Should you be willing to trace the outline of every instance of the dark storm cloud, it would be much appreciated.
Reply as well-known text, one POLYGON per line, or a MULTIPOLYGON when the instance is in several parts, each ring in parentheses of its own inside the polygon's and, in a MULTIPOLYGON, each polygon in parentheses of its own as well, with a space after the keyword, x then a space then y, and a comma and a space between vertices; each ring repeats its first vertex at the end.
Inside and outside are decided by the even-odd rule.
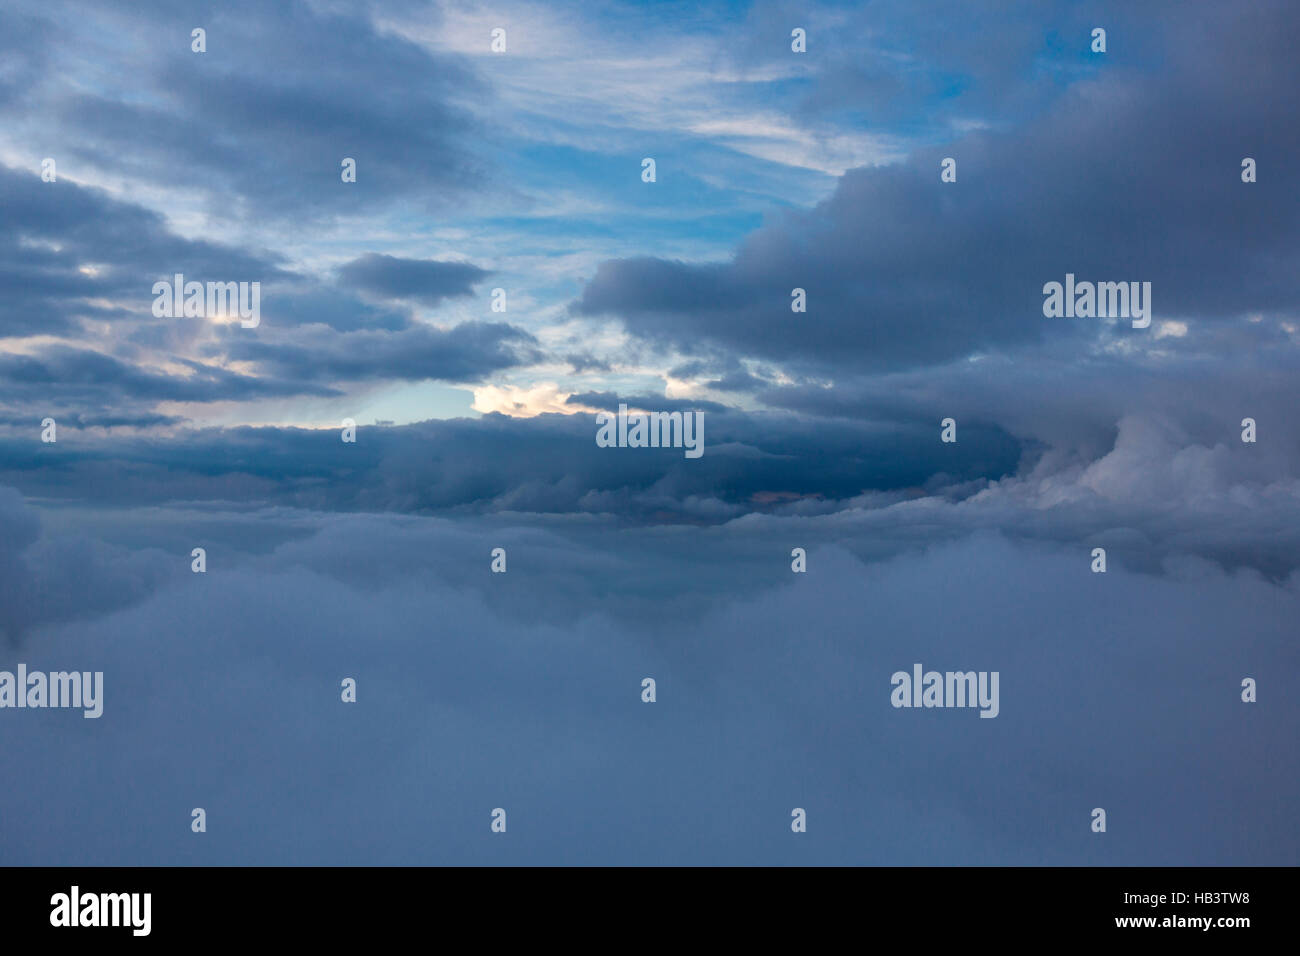
MULTIPOLYGON (((57 43, 53 57, 77 59, 91 46, 110 59, 95 86, 65 82, 65 72, 46 76, 34 102, 62 130, 69 167, 82 160, 135 176, 204 191, 224 215, 305 219, 372 213, 376 205, 400 198, 426 210, 441 209, 485 180, 485 167, 468 145, 476 125, 460 102, 488 94, 465 63, 453 55, 435 55, 393 35, 378 33, 365 12, 299 2, 279 3, 237 2, 217 5, 156 3, 143 15, 141 3, 102 4, 92 25, 76 17, 76 5, 44 7, 40 13, 59 26, 45 34, 57 43), (340 177, 343 157, 357 160, 357 182, 344 184, 340 177), (207 53, 191 52, 191 29, 206 29, 207 53), (104 28, 114 42, 82 32, 104 28), (130 86, 118 86, 118 76, 130 76, 130 86)), ((430 7, 425 14, 435 21, 439 11, 430 7)))
POLYGON ((1226 320, 1210 325, 1192 324, 1184 337, 1163 337, 1153 351, 1135 356, 1116 353, 1081 355, 1067 343, 875 376, 844 376, 830 389, 817 385, 767 383, 752 393, 766 405, 818 419, 844 417, 906 422, 936 421, 940 417, 994 422, 1018 438, 1092 461, 1111 449, 1122 419, 1158 417, 1174 423, 1191 444, 1208 447, 1239 438, 1241 418, 1268 422, 1268 439, 1248 450, 1259 480, 1300 476, 1300 419, 1286 411, 1300 403, 1300 351, 1292 334, 1266 321, 1226 320))
POLYGON ((111 480, 92 463, 131 460, 140 471, 163 470, 172 478, 168 500, 219 496, 222 476, 232 471, 264 476, 270 485, 261 492, 269 500, 307 507, 415 512, 508 511, 615 513, 630 521, 716 522, 805 497, 836 502, 876 490, 920 495, 922 487, 1001 477, 1014 472, 1024 449, 996 428, 970 423, 968 443, 945 446, 938 441, 938 425, 828 422, 811 431, 795 416, 705 412, 704 457, 690 461, 677 449, 609 449, 596 446, 594 415, 547 416, 526 420, 494 415, 389 428, 361 428, 357 445, 342 445, 337 430, 263 429, 206 430, 158 442, 141 439, 69 439, 55 456, 24 437, 4 442, 5 481, 48 495, 91 493, 106 500, 134 501, 134 485, 111 480))
MULTIPOLYGON (((1197 390, 1194 364, 1125 391, 1131 366, 1102 363, 1075 369, 1042 359, 1027 369, 995 361, 869 380, 832 391, 791 387, 773 395, 793 408, 809 405, 816 414, 705 411, 703 458, 688 461, 677 449, 612 449, 596 447, 594 415, 546 416, 524 420, 494 415, 397 427, 361 426, 356 445, 343 445, 336 430, 240 429, 185 432, 162 441, 67 432, 55 448, 36 441, 36 417, 0 444, 0 480, 40 497, 118 505, 237 497, 313 509, 445 514, 605 515, 622 524, 716 524, 797 518, 808 541, 836 543, 872 559, 935 541, 950 541, 991 528, 1017 538, 1088 548, 1101 545, 1132 567, 1157 571, 1169 557, 1184 554, 1285 579, 1300 563, 1300 426, 1279 411, 1300 401, 1292 364, 1247 362, 1220 378, 1215 392, 1180 401, 1197 390), (940 442, 940 418, 956 417, 957 443, 940 442), (1240 441, 1242 417, 1256 418, 1260 441, 1240 441)), ((593 394, 583 400, 617 406, 617 394, 593 394)), ((662 409, 668 402, 641 395, 632 404, 662 409)))
POLYGON ((346 264, 339 269, 340 278, 348 285, 383 298, 406 300, 433 306, 448 298, 473 295, 473 286, 488 276, 489 272, 467 263, 406 259, 383 254, 369 253, 346 264))
MULTIPOLYGON (((1155 317, 1211 321, 1258 311, 1269 317, 1292 311, 1300 293, 1300 191, 1285 170, 1291 156, 1300 154, 1300 64, 1288 52, 1300 39, 1300 16, 1293 4, 1253 5, 1247 15, 1216 7, 1172 27, 1152 23, 1115 41, 1169 56, 1160 70, 1115 65, 1061 93, 1046 112, 1021 126, 972 133, 951 144, 918 151, 898 165, 848 172, 832 196, 810 212, 791 212, 750 236, 727 264, 695 264, 645 257, 603 262, 573 307, 579 315, 619 317, 633 334, 688 351, 716 348, 809 370, 876 370, 937 362, 969 353, 1035 343, 1045 337, 1078 337, 1080 349, 1106 325, 1097 319, 1047 319, 1042 315, 1043 285, 1073 272, 1080 280, 1151 281, 1155 317), (1240 163, 1248 155, 1273 172, 1250 185, 1241 183, 1240 163), (940 158, 957 159, 957 183, 940 183, 940 158), (791 313, 791 289, 807 289, 808 313, 791 313)), ((1113 336, 1140 336, 1122 320, 1113 336)))

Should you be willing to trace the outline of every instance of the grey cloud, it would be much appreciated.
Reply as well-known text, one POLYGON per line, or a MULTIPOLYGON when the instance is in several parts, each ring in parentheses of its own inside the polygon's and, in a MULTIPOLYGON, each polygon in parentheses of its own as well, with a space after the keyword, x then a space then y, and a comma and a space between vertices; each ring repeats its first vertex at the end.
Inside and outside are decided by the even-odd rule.
POLYGON ((54 183, 42 183, 38 171, 0 166, 0 337, 75 332, 80 318, 108 321, 134 317, 151 322, 152 283, 180 272, 192 279, 264 281, 287 278, 282 257, 272 253, 242 251, 203 241, 187 240, 169 231, 161 215, 61 177, 54 183), (138 308, 138 312, 97 305, 93 300, 124 301, 138 308))
MULTIPOLYGON (((112 171, 202 190, 223 216, 316 220, 371 213, 376 205, 401 199, 430 211, 442 210, 487 180, 488 164, 476 154, 471 136, 477 125, 461 103, 466 95, 489 95, 466 61, 451 54, 434 54, 392 34, 377 31, 366 12, 299 2, 271 5, 238 1, 214 7, 158 3, 143 17, 140 4, 102 5, 93 24, 119 39, 111 47, 95 40, 96 49, 131 51, 104 67, 105 80, 93 89, 75 87, 54 74, 40 88, 34 102, 65 135, 70 159, 108 166, 112 171), (190 51, 190 30, 200 22, 207 32, 207 53, 190 51), (357 160, 357 182, 343 185, 340 176, 343 157, 357 160), (114 69, 132 78, 130 97, 114 82, 114 69)), ((43 9, 57 21, 55 57, 78 58, 89 41, 73 6, 43 9)), ((440 13, 430 6, 424 15, 435 22, 440 13)))
MULTIPOLYGON (((42 346, 31 353, 0 356, 6 375, 0 386, 0 413, 18 419, 24 404, 37 397, 41 411, 88 423, 142 423, 157 415, 151 404, 161 401, 238 401, 274 396, 339 394, 327 381, 395 379, 478 380, 482 375, 531 361, 540 354, 530 333, 509 325, 473 322, 445 331, 413 324, 408 310, 370 304, 348 290, 285 270, 281 256, 266 252, 247 252, 175 236, 158 214, 66 180, 43 184, 35 172, 0 168, 0 293, 0 335, 74 335, 82 323, 117 323, 113 354, 68 345, 42 346), (253 342, 245 329, 217 330, 218 344, 197 344, 200 353, 214 359, 232 354, 264 363, 261 376, 243 375, 185 357, 208 328, 202 321, 152 316, 153 283, 179 272, 188 279, 263 282, 263 330, 253 342), (157 370, 158 351, 191 368, 192 375, 175 375, 157 370)), ((471 283, 486 274, 472 266, 368 256, 356 260, 343 270, 349 281, 370 291, 428 302, 469 292, 471 283)))
POLYGON ((409 328, 412 322, 409 311, 403 309, 372 305, 344 289, 319 283, 298 283, 293 287, 269 290, 269 294, 263 303, 264 320, 268 326, 285 327, 295 325, 322 324, 340 332, 352 332, 366 329, 396 332, 409 328))
POLYGON ((80 620, 131 605, 155 590, 169 576, 179 576, 176 568, 169 568, 163 555, 149 549, 136 550, 119 547, 76 533, 45 534, 39 513, 22 501, 12 489, 0 487, 0 592, 0 635, 7 639, 1 646, 6 657, 21 650, 33 627, 56 621, 80 620))
POLYGON ((45 495, 93 495, 99 500, 134 501, 146 474, 160 478, 148 486, 158 501, 223 496, 223 482, 235 473, 260 475, 259 497, 301 507, 435 513, 519 511, 618 515, 622 521, 720 523, 753 510, 770 510, 789 500, 843 501, 876 490, 918 496, 928 484, 988 480, 1013 473, 1026 449, 997 428, 969 422, 958 445, 940 445, 937 424, 823 422, 815 427, 795 416, 710 412, 706 414, 704 457, 689 461, 676 449, 603 449, 596 446, 594 416, 547 415, 526 421, 492 414, 477 420, 432 421, 398 428, 361 428, 356 446, 342 446, 336 433, 288 429, 205 430, 178 435, 166 443, 124 438, 108 443, 86 438, 72 452, 53 461, 25 435, 3 445, 9 468, 0 479, 45 495), (115 460, 134 462, 131 484, 115 479, 109 466, 115 460))
POLYGON ((3 790, 4 819, 61 818, 60 828, 9 827, 2 836, 6 860, 46 864, 497 863, 1138 864, 1284 864, 1296 851, 1295 701, 1283 694, 1265 709, 1243 715, 1236 675, 1294 676, 1289 643, 1295 590, 1192 566, 1160 580, 1122 570, 1090 576, 1071 550, 1016 546, 991 535, 867 565, 834 546, 812 548, 807 578, 789 574, 789 545, 804 541, 802 525, 631 534, 390 517, 317 518, 316 533, 257 556, 212 551, 208 575, 181 574, 126 610, 72 626, 43 624, 5 664, 104 670, 107 702, 98 722, 32 710, 19 734, 6 721, 0 773, 25 785, 3 790), (919 713, 889 707, 890 674, 919 660, 931 668, 999 670, 1001 715, 993 721, 963 710, 919 713), (206 806, 215 839, 195 843, 185 827, 146 826, 162 806, 206 806), (1100 804, 1125 825, 1125 840, 1090 840, 1087 811, 1100 804), (502 805, 508 811, 511 840, 488 844, 488 811, 502 805), (790 807, 808 808, 808 839, 790 840, 790 807), (508 547, 510 573, 488 573, 488 551, 508 547), (340 677, 358 679, 358 704, 339 703, 340 677), (658 679, 658 703, 639 702, 641 677, 658 679), (1049 631, 1010 624, 1008 598, 1023 622, 1053 622, 1049 631), (283 787, 284 754, 291 753, 295 788, 283 787))
POLYGON ((448 298, 473 295, 473 286, 488 276, 489 272, 467 263, 407 259, 369 252, 339 268, 339 275, 345 283, 363 291, 387 298, 413 301, 432 306, 448 298))
POLYGON ((80 434, 53 455, 36 441, 35 423, 0 443, 6 465, 0 480, 51 499, 83 499, 118 505, 238 496, 295 507, 430 514, 528 514, 610 521, 620 525, 753 525, 784 518, 801 519, 806 540, 838 544, 872 560, 929 541, 948 541, 993 528, 1019 540, 1115 548, 1115 559, 1150 572, 1178 554, 1284 578, 1300 566, 1300 432, 1274 409, 1285 406, 1276 392, 1230 392, 1183 409, 1149 399, 1162 393, 1111 394, 1104 376, 1074 396, 1096 397, 1096 408, 1063 408, 1055 380, 1039 401, 1013 374, 999 387, 954 373, 945 382, 894 381, 886 387, 844 394, 843 417, 727 411, 706 412, 704 458, 689 461, 671 449, 601 449, 595 445, 593 417, 546 415, 522 421, 497 415, 396 427, 361 426, 356 446, 342 446, 335 432, 264 428, 186 432, 162 443, 124 436, 111 442, 80 434), (1240 418, 1249 412, 1258 419, 1262 441, 1252 446, 1240 442, 1240 418), (939 416, 947 412, 957 417, 958 443, 939 442, 939 416))
POLYGON ((292 381, 437 380, 456 382, 476 382, 493 372, 534 362, 542 356, 534 337, 523 329, 506 323, 466 322, 444 330, 420 323, 396 332, 365 330, 342 333, 304 328, 290 341, 274 342, 231 335, 220 345, 210 347, 209 352, 224 352, 237 359, 256 362, 263 375, 292 381))
POLYGON ((588 353, 571 353, 564 356, 564 360, 570 364, 572 373, 577 374, 590 371, 601 372, 610 372, 612 367, 609 362, 598 358, 588 353))
POLYGON ((1040 115, 1019 127, 974 132, 950 144, 922 149, 897 165, 850 171, 830 198, 811 211, 787 213, 747 238, 728 264, 694 264, 646 257, 605 261, 572 306, 577 315, 618 317, 632 334, 691 353, 712 349, 770 360, 810 375, 926 365, 981 351, 1012 349, 1046 340, 1071 340, 1081 352, 1099 339, 1134 337, 1135 330, 1090 319, 1044 319, 1042 285, 1074 272, 1080 279, 1152 282, 1155 317, 1211 322, 1258 312, 1271 321, 1292 313, 1300 288, 1294 263, 1300 255, 1300 192, 1285 174, 1242 184, 1239 161, 1248 154, 1273 167, 1300 151, 1300 135, 1290 118, 1300 106, 1300 69, 1284 49, 1300 28, 1300 19, 1287 4, 1263 4, 1241 19, 1225 9, 1159 29, 1175 34, 1162 72, 1118 64, 1068 88, 1040 115), (958 182, 940 183, 940 158, 958 159, 958 182), (808 313, 791 313, 791 289, 807 289, 808 313))
POLYGON ((697 410, 707 412, 722 412, 727 410, 727 406, 717 402, 695 399, 670 399, 663 396, 647 395, 623 395, 608 391, 599 392, 580 392, 571 394, 566 400, 566 404, 589 406, 616 412, 620 404, 625 404, 632 408, 660 411, 678 411, 697 410))
POLYGON ((59 406, 75 401, 108 407, 120 400, 208 402, 306 393, 320 395, 336 394, 333 390, 319 385, 289 383, 239 374, 219 367, 186 361, 193 373, 187 377, 153 373, 99 352, 59 345, 45 347, 32 354, 0 354, 0 374, 4 381, 0 396, 36 398, 59 406))

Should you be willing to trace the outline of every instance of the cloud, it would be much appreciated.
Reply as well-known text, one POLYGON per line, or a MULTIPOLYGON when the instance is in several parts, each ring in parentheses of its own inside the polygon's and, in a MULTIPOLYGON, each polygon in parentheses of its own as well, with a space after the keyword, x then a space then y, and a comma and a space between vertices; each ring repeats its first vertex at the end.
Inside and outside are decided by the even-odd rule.
MULTIPOLYGON (((0 414, 16 421, 37 401, 42 412, 81 422, 163 424, 177 419, 156 409, 159 402, 244 402, 271 397, 340 395, 336 381, 423 380, 477 381, 486 374, 534 361, 541 355, 532 334, 503 323, 463 323, 444 330, 413 321, 408 308, 373 304, 326 279, 288 270, 282 255, 177 237, 159 214, 65 179, 44 184, 35 173, 0 166, 0 337, 29 340, 0 356, 0 414), (261 282, 264 324, 256 331, 220 328, 203 319, 153 317, 153 282, 178 273, 190 280, 261 282), (257 366, 227 367, 233 362, 252 362, 257 366)), ((416 261, 371 254, 351 260, 341 271, 345 284, 369 293, 433 305, 445 298, 471 294, 471 285, 489 273, 467 264, 416 261)))
POLYGON ((0 610, 0 648, 6 657, 25 651, 32 629, 49 622, 82 621, 131 605, 155 590, 172 572, 162 556, 153 550, 121 548, 78 533, 47 534, 37 511, 25 503, 13 489, 0 487, 0 610))
POLYGON ((409 328, 413 322, 407 309, 376 305, 365 301, 346 289, 319 281, 306 280, 295 287, 276 289, 273 298, 264 304, 264 319, 268 325, 279 327, 316 324, 325 325, 339 332, 352 332, 366 329, 396 332, 409 328))
POLYGON ((7 7, 0 11, 0 63, 5 64, 0 71, 0 109, 12 106, 23 106, 27 96, 49 62, 48 51, 57 34, 54 24, 43 18, 26 14, 7 7))
POLYGON ((620 395, 613 391, 575 393, 568 396, 565 404, 581 407, 588 407, 609 411, 617 411, 619 404, 626 404, 631 410, 654 411, 686 411, 723 412, 728 410, 727 406, 713 401, 690 399, 673 399, 662 396, 648 395, 620 395))
POLYGON ((335 394, 332 390, 315 385, 287 384, 273 380, 238 374, 222 368, 193 362, 187 364, 191 374, 187 376, 153 374, 104 354, 62 346, 49 346, 32 355, 0 355, 0 373, 6 381, 5 390, 11 394, 20 390, 30 395, 45 394, 56 388, 66 403, 80 392, 83 401, 94 403, 99 396, 111 396, 122 393, 148 401, 212 401, 307 393, 320 395, 335 394))
POLYGON ((22 170, 0 165, 0 337, 76 334, 85 321, 101 323, 148 317, 153 281, 181 272, 192 278, 252 281, 266 281, 287 278, 283 257, 271 252, 235 249, 206 241, 185 239, 170 232, 162 216, 144 207, 114 199, 102 190, 84 187, 62 176, 54 183, 42 183, 37 170, 22 170))
MULTIPOLYGON (((376 204, 417 203, 425 210, 442 209, 488 181, 488 166, 472 145, 478 126, 466 104, 490 94, 463 59, 447 54, 434 54, 393 35, 378 33, 366 13, 296 1, 269 7, 253 2, 233 2, 211 10, 190 4, 100 4, 93 19, 78 17, 75 6, 43 5, 38 15, 52 25, 43 34, 53 49, 46 54, 62 67, 39 76, 23 111, 38 111, 47 130, 60 131, 66 165, 198 192, 215 215, 259 220, 316 221, 373 213, 376 204), (191 30, 200 23, 206 31, 207 53, 191 52, 191 30), (102 68, 87 76, 82 59, 86 49, 96 49, 102 68), (357 182, 341 183, 341 160, 356 159, 357 182)), ((429 6, 423 15, 437 18, 437 9, 429 6)))
POLYGON ((873 5, 869 11, 762 3, 684 24, 665 11, 464 10, 238 1, 214 10, 151 0, 81 9, 53 0, 0 15, 0 376, 0 668, 104 670, 104 717, 24 709, 0 721, 1 819, 61 823, 6 828, 0 858, 17 863, 784 863, 1225 865, 1291 862, 1298 846, 1294 631, 1300 582, 1300 322, 1295 315, 1299 197, 1284 166, 1297 151, 1297 14, 1278 1, 1187 16, 1181 8, 873 5), (1042 286, 1065 276, 1153 282, 1151 330, 1042 317, 1042 286), (927 668, 1000 671, 1001 716, 890 708, 890 675, 920 660, 927 668), (152 282, 182 271, 188 279, 263 282, 259 327, 151 315, 152 282), (597 447, 592 408, 703 411, 705 452, 597 447), (487 279, 511 288, 512 322, 480 321, 472 296, 487 279), (211 427, 206 421, 337 421, 345 413, 361 422, 352 445, 333 427, 211 427), (481 417, 407 422, 472 391, 481 417), (511 56, 485 50, 500 11, 509 15, 511 56), (658 156, 661 181, 650 189, 635 175, 641 155, 658 156), (1088 832, 1091 807, 1108 809, 1114 840, 1088 832), (206 807, 211 831, 197 841, 187 827, 192 806, 206 807), (489 834, 488 811, 509 808, 509 838, 489 834), (1086 50, 1094 21, 1110 31, 1104 58, 1086 50), (788 52, 792 24, 808 26, 809 54, 788 52), (1260 680, 1260 704, 1239 701, 1244 676, 1260 680), (809 833, 789 833, 794 806, 808 808, 809 833), (1259 183, 1240 182, 1241 157, 1258 159, 1259 183), (58 182, 39 180, 42 155, 58 157, 58 182), (58 443, 39 441, 43 416, 59 419, 58 443), (357 704, 338 700, 343 676, 359 680, 357 704), (939 182, 942 157, 958 159, 958 182, 939 182), (192 548, 207 548, 207 574, 190 573, 192 548), (207 29, 208 53, 188 49, 193 26, 207 29), (488 570, 495 547, 508 550, 508 574, 488 570), (643 677, 658 680, 658 702, 640 703, 643 677), (808 573, 791 573, 791 549, 807 550, 808 573), (338 179, 343 157, 357 159, 357 183, 338 179), (1107 574, 1089 572, 1095 547, 1107 549, 1107 574), (1258 421, 1258 442, 1240 441, 1242 418, 1258 421), (790 311, 792 288, 807 290, 808 312, 790 311), (572 38, 595 42, 579 64, 572 38))
POLYGON ((704 456, 687 461, 677 449, 609 449, 596 446, 593 416, 543 414, 527 419, 491 414, 479 419, 453 419, 392 428, 360 428, 356 445, 342 445, 337 431, 272 428, 207 429, 177 433, 162 444, 145 438, 80 436, 57 456, 45 455, 29 429, 5 442, 3 480, 42 494, 90 495, 98 500, 136 501, 144 475, 158 475, 149 493, 172 501, 223 496, 228 479, 251 472, 266 477, 259 498, 312 508, 439 512, 616 513, 629 522, 718 522, 768 507, 782 495, 824 500, 829 511, 873 490, 913 497, 955 483, 993 479, 1013 473, 1025 449, 995 428, 970 424, 957 446, 939 443, 937 422, 930 426, 842 422, 814 427, 795 416, 705 411, 704 456), (132 462, 129 484, 105 472, 105 463, 132 462))
POLYGON ((492 372, 537 361, 541 355, 531 334, 507 323, 466 322, 444 330, 421 323, 396 332, 361 330, 343 333, 307 327, 291 341, 278 342, 233 335, 207 349, 212 354, 225 354, 236 360, 256 363, 262 376, 287 378, 295 381, 432 380, 473 382, 492 372))
MULTIPOLYGON (((1008 129, 975 130, 948 144, 918 149, 904 162, 845 173, 832 196, 812 210, 786 212, 748 237, 726 263, 691 263, 646 255, 603 262, 571 307, 577 316, 616 316, 633 335, 692 356, 715 348, 728 355, 769 360, 806 376, 924 366, 983 351, 1009 351, 1047 341, 1070 340, 1080 352, 1112 340, 1145 342, 1135 330, 1096 320, 1044 319, 1042 286, 1072 273, 1093 281, 1151 281, 1155 318, 1211 323, 1258 312, 1270 320, 1292 314, 1300 289, 1293 263, 1300 255, 1300 195, 1283 176, 1244 185, 1239 177, 1242 156, 1281 158, 1296 153, 1300 139, 1289 117, 1297 104, 1300 68, 1281 52, 1281 38, 1296 36, 1300 18, 1285 4, 1264 4, 1243 20, 1224 12, 1174 30, 1164 70, 1117 63, 1069 86, 1041 113, 1008 129), (940 159, 957 158, 958 182, 940 182, 940 159), (794 288, 807 291, 807 314, 790 312, 794 288), (1211 50, 1215 69, 1207 71, 1204 50, 1211 50)), ((1150 47, 1165 50, 1157 31, 1150 47)))
POLYGON ((345 283, 383 298, 407 300, 433 306, 448 298, 473 295, 473 286, 488 276, 489 272, 467 263, 404 259, 382 254, 369 253, 346 264, 339 269, 339 275, 345 283))
MULTIPOLYGON (((958 442, 942 444, 932 397, 901 387, 894 405, 860 405, 860 419, 716 410, 705 411, 705 455, 690 462, 670 449, 601 449, 592 416, 543 413, 527 419, 498 415, 385 427, 361 425, 356 445, 342 445, 334 429, 248 428, 177 431, 164 442, 129 436, 108 438, 64 428, 58 447, 39 444, 34 419, 0 441, 1 479, 33 495, 122 507, 151 502, 241 499, 338 512, 355 510, 448 515, 487 514, 615 520, 624 525, 736 525, 763 528, 767 520, 801 518, 808 540, 842 546, 873 560, 927 542, 947 542, 996 528, 1013 540, 1112 550, 1112 559, 1151 573, 1179 554, 1284 579, 1300 564, 1300 493, 1300 462, 1291 426, 1269 410, 1285 406, 1279 395, 1241 395, 1218 407, 1145 404, 1141 392, 1119 401, 1104 377, 1079 391, 1023 402, 1028 386, 1012 374, 999 390, 972 384, 964 407, 956 409, 958 442), (1254 411, 1261 430, 1257 444, 1240 441, 1240 407, 1254 411), (1096 399, 1067 415, 1065 397, 1096 399)), ((941 396, 962 388, 960 378, 933 384, 941 396)), ((593 407, 617 406, 617 396, 585 396, 593 407)), ((623 398, 636 406, 661 407, 675 403, 623 398)))
MULTIPOLYGON (((354 516, 309 519, 316 531, 259 555, 211 547, 208 574, 172 577, 141 603, 77 625, 45 624, 0 664, 104 671, 104 716, 95 722, 61 711, 10 712, 0 760, 4 819, 60 818, 62 826, 8 828, 3 839, 6 860, 42 864, 511 863, 1113 864, 1210 865, 1282 863, 1294 856, 1298 769, 1288 737, 1300 712, 1286 693, 1253 707, 1239 702, 1239 675, 1258 676, 1262 695, 1295 675, 1289 640, 1296 592, 1202 567, 1155 579, 1118 569, 1094 576, 1073 550, 1017 546, 990 535, 868 564, 831 545, 810 549, 807 576, 789 573, 789 545, 805 540, 795 518, 754 537, 743 529, 648 531, 503 526, 497 522, 354 516), (910 711, 889 706, 890 674, 919 661, 931 668, 1000 671, 1000 717, 986 721, 970 710, 910 711), (1097 839, 1087 828, 1091 807, 1104 806, 1117 839, 1097 839), (197 841, 187 827, 192 806, 207 809, 209 833, 197 841), (489 833, 489 812, 500 805, 508 811, 507 839, 489 833), (488 572, 488 551, 507 547, 509 573, 488 572), (790 809, 808 810, 808 834, 791 837, 790 809), (340 702, 342 677, 357 679, 357 704, 340 702), (642 677, 657 679, 657 703, 640 702, 642 677)), ((136 515, 136 534, 173 523, 157 510, 136 515)))

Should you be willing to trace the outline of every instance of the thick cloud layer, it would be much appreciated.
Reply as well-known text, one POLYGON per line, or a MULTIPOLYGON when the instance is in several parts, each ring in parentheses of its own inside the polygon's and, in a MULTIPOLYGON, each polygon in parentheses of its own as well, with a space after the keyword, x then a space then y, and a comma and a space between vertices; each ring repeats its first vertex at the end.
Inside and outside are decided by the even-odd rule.
MULTIPOLYGON (((343 443, 340 430, 242 429, 179 432, 163 440, 67 431, 56 446, 39 443, 35 425, 0 442, 5 464, 0 479, 40 498, 117 506, 196 501, 281 505, 335 511, 353 510, 452 515, 483 514, 606 516, 622 524, 717 524, 765 516, 804 516, 827 542, 853 528, 871 534, 861 553, 880 557, 900 543, 950 540, 980 529, 999 529, 1016 538, 1120 548, 1121 560, 1148 569, 1179 553, 1284 578, 1300 565, 1300 433, 1281 411, 1293 385, 1224 402, 1226 391, 1180 407, 1144 400, 1164 393, 1117 395, 1102 375, 1069 398, 1023 404, 1026 386, 1014 378, 991 390, 955 378, 938 393, 965 392, 954 444, 941 442, 940 415, 949 409, 919 388, 900 388, 874 419, 825 419, 782 413, 704 412, 704 456, 688 460, 681 449, 600 448, 592 415, 550 415, 520 420, 497 415, 396 427, 360 426, 355 444, 343 443), (1257 442, 1241 441, 1243 412, 1256 419, 1257 442)), ((849 392, 842 397, 870 410, 880 397, 849 392)))
POLYGON ((869 4, 862 9, 769 3, 689 19, 649 10, 502 6, 511 53, 489 54, 482 22, 420 3, 182 6, 151 1, 0 9, 0 669, 103 670, 105 714, 0 709, 0 861, 15 863, 532 863, 1289 864, 1299 851, 1295 624, 1300 576, 1300 193, 1286 165, 1297 152, 1299 15, 1281 1, 1231 7, 869 4), (926 669, 1000 672, 1000 714, 890 707, 890 675, 920 662, 926 669), (1152 283, 1153 323, 1043 317, 1041 287, 1065 277, 1152 283), (592 410, 702 411, 704 451, 598 447, 592 410), (179 272, 192 281, 261 282, 261 324, 247 329, 227 315, 155 317, 152 284, 179 272), (791 22, 808 24, 809 53, 789 51, 791 22), (658 156, 660 181, 639 180, 640 156, 658 156), (491 311, 489 286, 509 289, 509 314, 491 311), (1095 24, 1109 29, 1107 54, 1087 50, 1095 24), (489 833, 491 808, 508 809, 508 834, 489 833), (191 808, 208 810, 208 833, 189 831, 191 808), (808 833, 790 833, 792 808, 808 810, 808 833), (357 418, 356 443, 339 441, 342 416, 357 418), (344 676, 359 681, 356 704, 339 700, 344 676), (488 570, 493 548, 508 552, 507 574, 488 570), (194 27, 206 28, 208 53, 189 51, 194 27), (45 155, 58 157, 58 181, 40 179, 45 155), (957 182, 940 182, 942 158, 957 159, 957 182), (1089 831, 1096 806, 1110 815, 1105 835, 1089 831), (641 703, 642 678, 657 679, 658 701, 641 703), (1258 162, 1258 183, 1241 182, 1242 158, 1258 162), (58 442, 40 440, 45 417, 58 418, 58 442), (1240 700, 1244 678, 1258 680, 1258 703, 1240 700))

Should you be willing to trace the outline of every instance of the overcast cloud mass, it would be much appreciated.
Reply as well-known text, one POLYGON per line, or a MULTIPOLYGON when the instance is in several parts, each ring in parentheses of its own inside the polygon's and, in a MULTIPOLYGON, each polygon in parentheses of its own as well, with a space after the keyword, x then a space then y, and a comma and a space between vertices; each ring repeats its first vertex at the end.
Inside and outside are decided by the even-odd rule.
POLYGON ((1300 9, 1289 3, 710 4, 182 3, 17 1, 0 8, 0 669, 103 671, 104 711, 0 709, 0 864, 660 864, 1295 865, 1300 859, 1300 703, 1300 186, 1300 9), (1000 711, 891 707, 891 674, 924 669, 999 672, 1000 711), (1044 284, 1077 280, 1150 282, 1151 319, 1044 317, 1044 284), (260 324, 247 329, 233 315, 156 316, 154 285, 180 273, 187 281, 260 282, 260 324), (596 411, 701 412, 705 450, 599 447, 596 411), (489 832, 494 807, 508 810, 507 835, 489 832), (193 807, 206 808, 207 833, 190 832, 193 807), (807 833, 790 832, 794 807, 807 809, 807 833), (492 28, 507 29, 507 52, 490 51, 492 28))

